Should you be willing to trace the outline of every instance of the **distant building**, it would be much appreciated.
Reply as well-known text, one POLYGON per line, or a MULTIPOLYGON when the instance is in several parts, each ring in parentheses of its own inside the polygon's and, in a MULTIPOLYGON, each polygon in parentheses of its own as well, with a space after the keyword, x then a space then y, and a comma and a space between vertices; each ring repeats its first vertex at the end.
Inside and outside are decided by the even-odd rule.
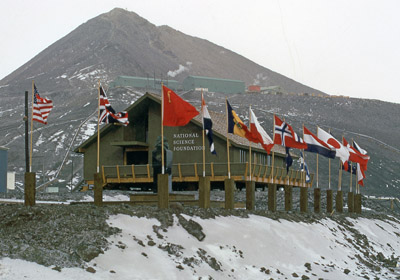
POLYGON ((189 76, 184 79, 183 84, 183 89, 187 91, 189 90, 208 89, 205 91, 232 94, 245 93, 245 82, 237 80, 221 79, 208 77, 196 76, 189 76))
POLYGON ((283 89, 279 86, 270 86, 268 87, 261 87, 260 90, 262 94, 270 94, 277 95, 285 93, 283 89))
POLYGON ((260 93, 261 89, 262 88, 258 85, 249 85, 248 88, 248 93, 260 93))
POLYGON ((147 91, 154 90, 161 90, 161 83, 164 83, 164 85, 173 90, 178 90, 180 86, 179 82, 175 80, 167 80, 155 79, 151 77, 146 78, 144 77, 122 76, 118 76, 114 81, 109 84, 110 89, 111 88, 122 87, 131 87, 135 88, 144 89, 147 91))

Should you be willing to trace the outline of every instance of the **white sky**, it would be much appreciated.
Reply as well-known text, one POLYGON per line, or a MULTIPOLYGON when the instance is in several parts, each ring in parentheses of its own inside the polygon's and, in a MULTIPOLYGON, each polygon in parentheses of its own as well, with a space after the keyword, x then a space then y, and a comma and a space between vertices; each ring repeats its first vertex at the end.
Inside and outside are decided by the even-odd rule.
POLYGON ((240 54, 259 64, 302 83, 330 94, 382 100, 400 103, 400 95, 397 79, 400 75, 400 1, 394 0, 253 0, 249 1, 227 0, 145 0, 68 0, 1 0, 0 33, 3 39, 0 45, 1 62, 0 79, 11 73, 48 46, 88 20, 115 7, 125 8, 138 14, 156 25, 167 25, 189 35, 203 38, 240 54))

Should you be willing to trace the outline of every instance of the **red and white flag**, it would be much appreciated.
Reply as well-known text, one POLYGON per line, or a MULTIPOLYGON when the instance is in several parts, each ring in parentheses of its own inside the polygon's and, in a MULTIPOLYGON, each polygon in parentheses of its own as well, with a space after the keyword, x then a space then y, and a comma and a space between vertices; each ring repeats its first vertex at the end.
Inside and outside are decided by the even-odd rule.
POLYGON ((336 156, 339 157, 343 164, 345 164, 345 162, 349 160, 350 154, 347 148, 344 146, 329 133, 318 127, 317 133, 317 137, 323 141, 336 150, 336 156))
POLYGON ((33 113, 33 118, 32 116, 33 121, 36 121, 45 124, 47 124, 47 119, 49 114, 53 107, 53 102, 49 99, 40 97, 40 96, 35 84, 34 85, 34 92, 33 113))
POLYGON ((270 137, 265 131, 259 123, 256 116, 255 115, 251 108, 250 107, 249 113, 250 111, 250 120, 251 118, 250 127, 250 131, 253 136, 254 139, 258 139, 256 143, 260 143, 262 146, 267 152, 269 154, 274 145, 273 141, 270 137))
MULTIPOLYGON (((370 157, 368 155, 364 154, 362 154, 349 144, 345 138, 343 136, 343 144, 348 150, 350 154, 349 159, 349 161, 354 162, 359 164, 364 168, 362 169, 367 170, 367 164, 370 157)), ((345 169, 347 169, 347 166, 345 166, 345 169)))
POLYGON ((304 142, 303 139, 296 134, 291 126, 285 122, 275 115, 274 118, 275 118, 274 137, 274 144, 282 145, 282 146, 290 148, 305 149, 307 149, 307 143, 304 142))
MULTIPOLYGON (((357 174, 358 184, 362 186, 364 186, 363 180, 365 177, 365 172, 367 169, 367 165, 364 165, 364 166, 358 163, 357 164, 357 174)), ((367 156, 367 151, 363 149, 354 141, 353 142, 353 147, 356 151, 362 155, 367 156)), ((369 155, 368 158, 369 160, 369 155)))

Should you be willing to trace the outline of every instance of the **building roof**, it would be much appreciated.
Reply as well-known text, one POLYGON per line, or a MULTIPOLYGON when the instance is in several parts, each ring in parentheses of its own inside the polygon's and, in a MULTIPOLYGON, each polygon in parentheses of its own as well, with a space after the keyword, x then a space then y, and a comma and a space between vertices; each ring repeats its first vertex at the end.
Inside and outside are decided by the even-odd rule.
POLYGON ((169 79, 163 80, 159 78, 147 77, 128 76, 117 76, 117 78, 115 79, 121 78, 125 79, 140 80, 145 81, 152 80, 161 81, 170 82, 179 83, 178 81, 171 79, 169 79))
POLYGON ((184 79, 191 78, 202 80, 209 80, 220 81, 224 81, 237 82, 244 83, 243 81, 239 80, 227 79, 217 78, 201 76, 188 76, 184 79))

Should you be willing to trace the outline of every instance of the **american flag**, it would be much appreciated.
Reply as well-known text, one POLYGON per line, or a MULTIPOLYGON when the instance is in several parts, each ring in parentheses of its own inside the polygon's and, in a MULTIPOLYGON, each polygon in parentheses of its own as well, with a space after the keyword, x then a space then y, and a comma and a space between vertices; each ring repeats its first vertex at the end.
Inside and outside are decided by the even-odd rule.
POLYGON ((119 123, 125 126, 129 125, 128 117, 128 113, 124 111, 122 112, 116 113, 114 109, 111 106, 106 95, 105 94, 102 87, 100 85, 100 112, 99 123, 119 123))
POLYGON ((53 107, 53 105, 52 101, 46 98, 41 98, 35 84, 34 85, 34 92, 33 113, 33 120, 44 124, 47 124, 47 118, 49 114, 53 107))

